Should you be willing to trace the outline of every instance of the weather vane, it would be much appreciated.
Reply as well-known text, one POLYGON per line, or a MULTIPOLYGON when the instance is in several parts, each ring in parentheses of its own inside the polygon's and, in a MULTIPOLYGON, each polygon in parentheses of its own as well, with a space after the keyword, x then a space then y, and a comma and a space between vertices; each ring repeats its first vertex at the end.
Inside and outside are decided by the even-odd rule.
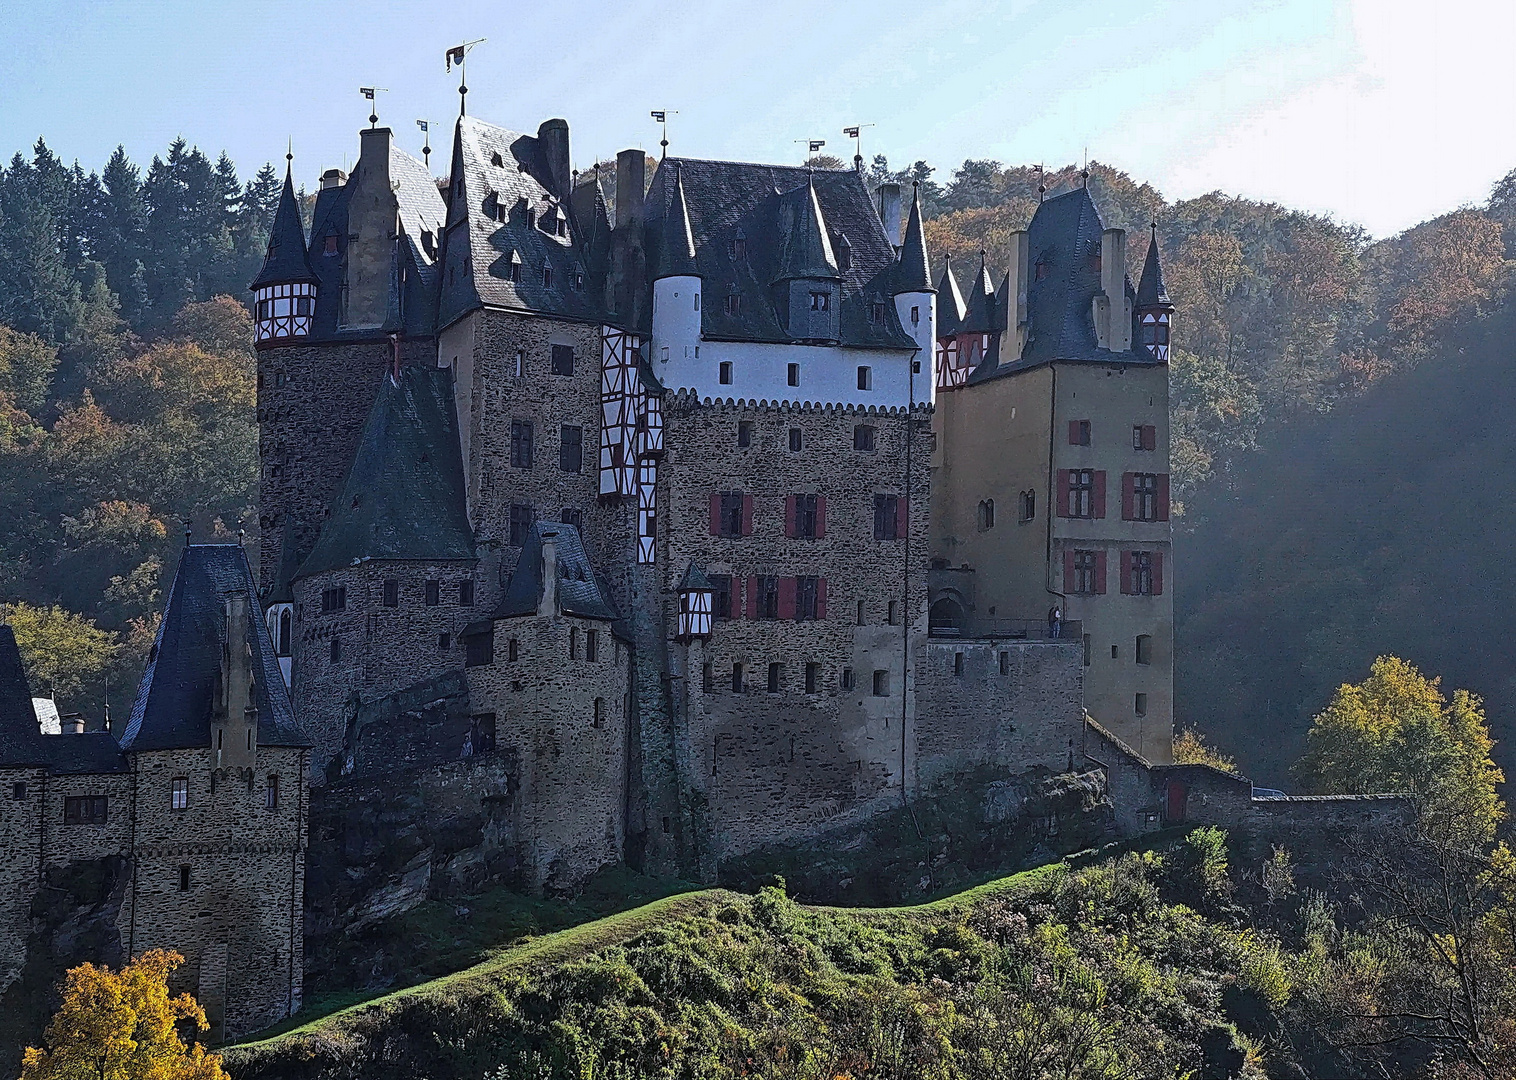
MULTIPOLYGON (((793 142, 806 144, 808 148, 808 155, 815 156, 826 144, 825 139, 797 139, 793 142)), ((806 163, 809 164, 809 157, 806 163)))
POLYGON ((666 157, 669 142, 667 138, 667 114, 679 115, 677 110, 651 110, 650 115, 653 120, 662 125, 662 135, 660 143, 661 149, 661 157, 666 157))
POLYGON ((371 108, 371 113, 369 117, 371 128, 376 127, 378 118, 377 113, 377 107, 376 94, 379 92, 388 92, 388 88, 376 87, 360 87, 360 91, 367 100, 372 103, 371 108))
POLYGON ((425 119, 417 119, 416 124, 424 134, 424 144, 423 148, 424 162, 427 166, 429 171, 429 155, 431 149, 429 145, 429 121, 425 119))
POLYGON ((450 73, 452 67, 455 63, 460 69, 460 83, 459 87, 460 101, 460 116, 466 115, 466 95, 468 91, 466 84, 465 60, 467 55, 473 48, 488 39, 475 39, 450 48, 446 52, 446 71, 450 73))
POLYGON ((861 152, 861 129, 875 126, 877 125, 870 123, 848 126, 843 129, 843 134, 847 137, 855 140, 855 155, 854 160, 855 170, 861 172, 863 168, 863 158, 861 152))

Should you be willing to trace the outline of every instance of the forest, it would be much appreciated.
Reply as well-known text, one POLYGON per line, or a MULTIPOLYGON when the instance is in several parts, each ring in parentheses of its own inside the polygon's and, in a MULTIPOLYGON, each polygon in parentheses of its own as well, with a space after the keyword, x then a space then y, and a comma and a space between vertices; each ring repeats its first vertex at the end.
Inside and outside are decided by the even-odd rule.
MULTIPOLYGON (((1375 241, 1351 224, 1218 192, 1172 203, 1151 186, 1102 163, 1051 170, 969 159, 942 180, 926 161, 896 172, 881 155, 868 166, 869 179, 919 184, 934 268, 1005 264, 1008 234, 1027 223, 1040 197, 1086 182, 1108 224, 1129 229, 1134 270, 1154 222, 1177 315, 1173 386, 1178 723, 1203 733, 1261 781, 1289 787, 1287 764, 1300 756, 1311 717, 1379 654, 1394 652, 1483 694, 1497 738, 1516 720, 1516 680, 1507 676, 1511 617, 1492 600, 1511 579, 1499 556, 1513 449, 1500 421, 1516 390, 1504 353, 1515 316, 1507 289, 1516 234, 1516 171, 1497 184, 1484 205, 1457 208, 1393 237, 1375 241)), ((0 170, 0 508, 0 615, 15 626, 37 685, 88 717, 127 707, 182 536, 231 538, 256 531, 257 437, 246 285, 258 268, 281 178, 267 163, 245 181, 225 153, 213 158, 179 138, 144 169, 118 148, 98 172, 66 164, 41 141, 0 170)))

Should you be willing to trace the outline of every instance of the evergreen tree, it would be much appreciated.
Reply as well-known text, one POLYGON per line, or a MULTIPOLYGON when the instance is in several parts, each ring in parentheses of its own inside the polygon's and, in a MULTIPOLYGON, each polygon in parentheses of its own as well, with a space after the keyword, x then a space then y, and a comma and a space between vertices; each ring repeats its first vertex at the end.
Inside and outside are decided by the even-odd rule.
POLYGON ((148 248, 147 233, 148 209, 144 199, 140 170, 128 159, 123 146, 118 145, 103 172, 99 231, 94 256, 104 267, 108 284, 120 299, 123 313, 130 322, 138 324, 145 319, 149 311, 146 276, 143 260, 148 248))

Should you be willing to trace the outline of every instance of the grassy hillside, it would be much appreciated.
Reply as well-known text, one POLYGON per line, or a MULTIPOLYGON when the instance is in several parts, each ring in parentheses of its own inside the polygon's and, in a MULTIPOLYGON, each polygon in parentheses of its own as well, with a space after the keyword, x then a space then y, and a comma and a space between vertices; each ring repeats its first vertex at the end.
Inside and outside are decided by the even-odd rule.
POLYGON ((1178 1076, 1265 1077, 1343 1066, 1307 1018, 1322 993, 1324 961, 1338 946, 1331 908, 1316 893, 1273 904, 1260 887, 1261 867, 1229 866, 1216 831, 1202 831, 1146 851, 1090 855, 1026 872, 914 908, 846 909, 798 905, 776 887, 749 896, 718 889, 689 893, 529 941, 465 970, 227 1051, 227 1065, 239 1080, 560 1077, 969 1077, 1172 1078, 1178 1076))

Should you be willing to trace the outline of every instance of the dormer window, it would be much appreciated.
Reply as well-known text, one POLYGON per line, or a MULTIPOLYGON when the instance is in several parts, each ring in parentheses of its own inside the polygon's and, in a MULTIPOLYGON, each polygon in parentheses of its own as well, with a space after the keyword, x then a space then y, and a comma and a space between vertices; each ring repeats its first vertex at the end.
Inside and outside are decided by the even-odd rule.
POLYGON ((555 220, 556 231, 556 235, 560 237, 566 237, 566 219, 560 217, 555 220))
POLYGON ((577 291, 582 290, 585 283, 585 274, 582 268, 576 267, 573 273, 572 280, 572 287, 577 291))
POLYGON ((1034 271, 1035 280, 1042 280, 1046 278, 1048 269, 1048 265, 1045 259, 1040 258, 1035 262, 1034 271))
POLYGON ((551 287, 553 280, 552 266, 544 265, 542 272, 542 282, 544 287, 551 287))
POLYGON ((742 260, 746 258, 746 242, 745 235, 740 230, 737 235, 728 241, 728 253, 729 257, 735 260, 742 260))
POLYGON ((509 280, 514 283, 521 283, 522 262, 518 252, 512 251, 510 256, 508 274, 509 280))
POLYGON ((338 243, 338 234, 334 231, 330 231, 324 236, 323 247, 323 256, 335 256, 339 254, 338 243))
POLYGON ((741 298, 740 294, 733 293, 727 295, 725 299, 725 311, 727 315, 735 316, 741 314, 741 298))
POLYGON ((503 158, 500 152, 496 151, 491 153, 491 164, 496 167, 503 167, 504 163, 503 158))
POLYGON ((812 292, 810 295, 810 311, 823 312, 829 311, 830 303, 830 293, 823 291, 821 292, 812 292))
POLYGON ((537 213, 535 209, 529 207, 526 211, 525 219, 527 227, 530 229, 536 228, 537 220, 537 213))
POLYGON ((436 255, 435 240, 435 236, 432 230, 428 229, 422 231, 421 240, 421 245, 426 255, 430 258, 435 259, 436 255))
POLYGON ((886 311, 885 304, 880 302, 873 302, 870 307, 870 322, 876 324, 883 324, 886 320, 886 311))

